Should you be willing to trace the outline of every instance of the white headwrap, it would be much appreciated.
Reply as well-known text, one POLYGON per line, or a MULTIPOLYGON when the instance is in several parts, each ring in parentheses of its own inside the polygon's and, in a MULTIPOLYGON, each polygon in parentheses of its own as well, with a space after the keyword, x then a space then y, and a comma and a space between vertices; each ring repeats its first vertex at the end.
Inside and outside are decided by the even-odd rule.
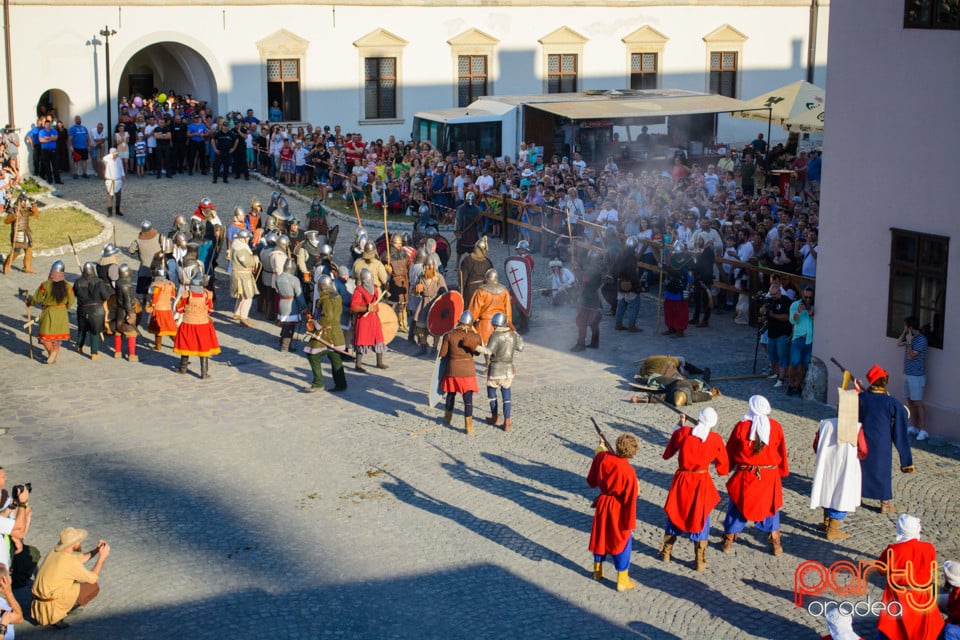
POLYGON ((711 430, 718 422, 718 417, 716 411, 711 407, 706 407, 699 412, 697 425, 693 427, 692 435, 698 438, 703 442, 705 442, 711 430))
POLYGON ((914 539, 919 539, 921 531, 921 523, 918 517, 907 514, 902 514, 897 521, 897 542, 902 542, 914 539))
POLYGON ((852 623, 852 615, 841 613, 838 606, 832 606, 826 609, 825 617, 830 635, 833 640, 859 640, 860 636, 853 630, 852 623))
POLYGON ((771 407, 768 400, 764 397, 760 395, 755 395, 750 398, 748 403, 749 409, 748 413, 744 416, 744 420, 750 420, 752 423, 749 435, 749 441, 755 441, 758 437, 762 441, 764 445, 768 445, 770 437, 770 426, 769 415, 771 411, 771 407))
POLYGON ((953 561, 945 561, 943 564, 943 572, 947 582, 953 587, 960 587, 960 563, 953 561))

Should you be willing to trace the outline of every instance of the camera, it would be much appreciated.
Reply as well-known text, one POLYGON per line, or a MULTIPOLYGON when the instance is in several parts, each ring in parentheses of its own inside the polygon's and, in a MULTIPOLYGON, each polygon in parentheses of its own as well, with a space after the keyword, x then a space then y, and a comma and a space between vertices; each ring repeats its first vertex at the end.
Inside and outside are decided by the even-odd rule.
POLYGON ((30 492, 32 492, 32 483, 29 482, 27 483, 15 485, 12 489, 12 495, 15 501, 19 501, 19 497, 25 489, 30 492))

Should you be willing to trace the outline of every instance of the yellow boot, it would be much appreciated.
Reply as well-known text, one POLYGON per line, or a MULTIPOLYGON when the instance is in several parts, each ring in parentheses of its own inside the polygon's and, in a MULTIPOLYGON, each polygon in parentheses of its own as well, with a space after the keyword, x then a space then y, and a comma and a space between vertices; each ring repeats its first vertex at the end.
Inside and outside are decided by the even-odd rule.
POLYGON ((594 579, 598 581, 603 579, 603 567, 602 562, 594 562, 593 569, 593 575, 594 579))
POLYGON ((471 435, 474 431, 472 423, 472 417, 468 416, 464 418, 465 422, 465 431, 467 435, 471 435))
POLYGON ((850 534, 840 531, 839 527, 841 521, 833 518, 828 518, 827 526, 825 535, 826 539, 831 541, 836 540, 843 540, 849 538, 850 534))
POLYGON ((623 571, 619 571, 618 574, 617 587, 617 591, 620 592, 631 590, 636 587, 636 583, 629 579, 628 572, 627 570, 623 571))

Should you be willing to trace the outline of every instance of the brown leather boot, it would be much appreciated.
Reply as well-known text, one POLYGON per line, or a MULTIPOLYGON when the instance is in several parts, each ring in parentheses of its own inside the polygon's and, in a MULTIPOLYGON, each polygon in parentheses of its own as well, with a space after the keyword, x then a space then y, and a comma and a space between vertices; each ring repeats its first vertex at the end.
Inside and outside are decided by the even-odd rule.
POLYGON ((781 534, 779 530, 773 532, 768 535, 768 540, 771 544, 771 551, 772 555, 777 556, 782 555, 783 551, 781 540, 781 534))
POLYGON ((724 533, 722 539, 720 546, 720 550, 724 553, 728 554, 732 552, 733 545, 737 538, 738 534, 724 533))
POLYGON ((896 508, 892 500, 881 500, 880 510, 881 514, 892 514, 897 513, 896 508))
POLYGON ((844 540, 850 537, 850 534, 840 531, 839 527, 840 523, 840 520, 829 518, 827 520, 827 526, 825 535, 826 539, 831 541, 836 540, 844 540))
POLYGON ((465 420, 465 431, 468 436, 474 433, 472 421, 472 417, 467 416, 464 420, 465 420))
POLYGON ((664 534, 663 542, 658 552, 661 559, 664 563, 669 563, 671 559, 672 549, 677 538, 677 535, 664 534))
POLYGON ((503 430, 508 433, 511 429, 511 418, 505 418, 504 421, 503 426, 503 430))
POLYGON ((24 251, 24 272, 32 274, 36 272, 31 269, 32 261, 32 248, 27 247, 24 251))
POLYGON ((162 336, 158 335, 156 336, 155 337, 155 344, 153 350, 157 351, 161 351, 162 347, 162 336))
POLYGON ((699 541, 694 543, 695 549, 696 567, 696 571, 701 572, 706 570, 708 564, 705 556, 708 544, 708 541, 699 541))
POLYGON ((491 425, 495 426, 497 425, 499 421, 499 417, 497 413, 493 413, 490 417, 486 418, 486 422, 491 425))
POLYGON ((452 410, 450 411, 445 411, 443 421, 444 424, 448 425, 452 425, 452 420, 453 412, 452 410))
POLYGON ((13 261, 14 259, 15 253, 12 249, 11 252, 7 256, 4 262, 3 267, 3 272, 5 275, 9 273, 13 261))

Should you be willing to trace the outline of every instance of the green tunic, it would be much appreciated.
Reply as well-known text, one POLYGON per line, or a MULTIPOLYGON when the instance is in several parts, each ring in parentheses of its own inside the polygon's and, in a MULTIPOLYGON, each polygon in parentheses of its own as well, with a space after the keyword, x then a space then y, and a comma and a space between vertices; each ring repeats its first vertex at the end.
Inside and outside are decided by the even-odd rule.
POLYGON ((327 342, 342 349, 345 344, 345 338, 340 325, 340 317, 342 309, 342 301, 336 293, 321 292, 319 299, 316 304, 318 315, 314 320, 317 325, 327 329, 320 334, 308 333, 309 340, 304 350, 308 354, 324 352, 328 347, 318 340, 316 336, 320 336, 327 342))
POLYGON ((67 299, 58 301, 54 298, 52 290, 53 284, 52 280, 46 280, 39 287, 29 302, 33 306, 41 306, 43 309, 40 316, 40 324, 37 338, 42 341, 58 341, 70 339, 70 327, 68 309, 75 305, 75 297, 71 286, 67 286, 67 299))

